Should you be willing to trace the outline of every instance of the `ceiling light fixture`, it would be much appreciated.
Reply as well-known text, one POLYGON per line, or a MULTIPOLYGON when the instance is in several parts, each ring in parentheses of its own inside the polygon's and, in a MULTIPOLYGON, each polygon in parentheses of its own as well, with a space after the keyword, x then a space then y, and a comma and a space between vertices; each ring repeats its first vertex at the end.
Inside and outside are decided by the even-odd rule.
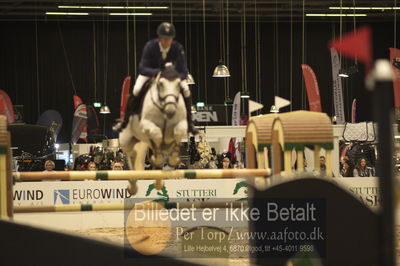
POLYGON ((109 114, 111 113, 109 108, 106 104, 104 105, 100 108, 100 109, 99 113, 102 114, 109 114))
MULTIPOLYGON (((187 7, 186 0, 185 1, 184 15, 184 19, 185 33, 184 31, 185 37, 185 49, 188 49, 188 44, 187 39, 188 41, 187 34, 188 36, 187 29, 187 7)), ((194 85, 195 83, 194 79, 192 75, 188 70, 188 74, 186 80, 188 85, 194 85)), ((190 65, 189 63, 187 63, 187 66, 191 66, 190 65)), ((190 52, 190 49, 189 50, 190 52)))
POLYGON ((217 77, 219 78, 226 77, 230 77, 230 73, 229 70, 226 65, 224 65, 221 59, 219 63, 215 68, 213 73, 213 77, 217 77))
POLYGON ((400 8, 400 7, 337 7, 333 6, 335 7, 329 7, 330 10, 341 10, 339 9, 346 10, 379 10, 399 10, 400 8))
POLYGON ((89 13, 77 12, 47 12, 44 14, 49 15, 78 15, 76 16, 83 15, 81 16, 85 15, 89 15, 89 13))
POLYGON ((153 14, 151 13, 109 13, 110 16, 150 16, 153 14))
POLYGON ((344 78, 348 78, 349 76, 349 74, 344 70, 340 70, 338 76, 344 78))
POLYGON ((224 52, 223 51, 225 47, 224 39, 221 37, 224 37, 223 28, 224 27, 223 22, 223 13, 224 15, 223 8, 223 1, 221 0, 220 13, 220 45, 220 58, 219 63, 215 68, 213 72, 213 77, 220 78, 230 77, 230 73, 228 68, 227 67, 223 62, 223 56, 224 52))
POLYGON ((63 9, 167 9, 170 7, 166 6, 58 6, 58 8, 63 9))
POLYGON ((354 65, 350 66, 346 69, 341 69, 339 72, 338 76, 340 77, 347 78, 352 75, 358 72, 358 67, 357 65, 354 65))
POLYGON ((270 109, 270 113, 279 113, 279 109, 274 105, 272 105, 270 109))
POLYGON ((246 99, 250 98, 249 92, 246 90, 242 92, 240 96, 241 98, 245 98, 246 99))
POLYGON ((193 76, 189 73, 186 80, 187 80, 187 84, 190 85, 194 85, 195 83, 193 76))
POLYGON ((368 15, 366 14, 323 14, 313 13, 309 13, 305 15, 308 17, 365 17, 368 15))

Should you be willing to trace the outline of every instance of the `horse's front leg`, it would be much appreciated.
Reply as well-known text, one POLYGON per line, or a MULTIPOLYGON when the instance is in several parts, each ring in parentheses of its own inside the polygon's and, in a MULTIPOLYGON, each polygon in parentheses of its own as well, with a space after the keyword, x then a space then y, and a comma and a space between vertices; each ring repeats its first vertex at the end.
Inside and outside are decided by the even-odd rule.
POLYGON ((148 138, 150 143, 151 143, 151 147, 154 153, 151 159, 153 165, 158 168, 162 166, 163 160, 162 152, 161 151, 161 147, 163 136, 161 129, 154 123, 151 121, 146 119, 142 119, 140 123, 142 127, 144 135, 148 138))
POLYGON ((174 131, 174 138, 176 143, 180 143, 182 138, 183 138, 187 135, 188 129, 188 127, 186 119, 181 121, 175 126, 174 131))
POLYGON ((171 147, 170 152, 168 158, 168 164, 173 167, 177 166, 180 162, 179 153, 179 145, 182 139, 186 134, 187 136, 187 124, 186 120, 182 120, 184 121, 181 121, 175 126, 174 131, 174 140, 173 147, 171 147))

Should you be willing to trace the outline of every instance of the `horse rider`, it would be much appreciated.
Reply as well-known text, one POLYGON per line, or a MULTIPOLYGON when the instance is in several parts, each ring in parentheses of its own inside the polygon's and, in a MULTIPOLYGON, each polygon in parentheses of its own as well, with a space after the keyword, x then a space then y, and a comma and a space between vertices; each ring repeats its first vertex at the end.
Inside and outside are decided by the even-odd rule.
POLYGON ((191 93, 186 80, 188 73, 186 58, 183 47, 180 43, 174 40, 176 33, 174 25, 167 22, 163 22, 158 26, 157 31, 158 38, 148 41, 144 47, 139 67, 139 74, 134 85, 133 92, 129 97, 127 105, 124 119, 119 121, 113 128, 116 131, 121 132, 127 125, 133 109, 140 104, 144 93, 140 93, 145 83, 151 78, 156 76, 167 62, 172 62, 179 74, 181 79, 180 85, 186 108, 188 127, 188 131, 194 135, 198 134, 198 130, 194 127, 191 116, 191 93))

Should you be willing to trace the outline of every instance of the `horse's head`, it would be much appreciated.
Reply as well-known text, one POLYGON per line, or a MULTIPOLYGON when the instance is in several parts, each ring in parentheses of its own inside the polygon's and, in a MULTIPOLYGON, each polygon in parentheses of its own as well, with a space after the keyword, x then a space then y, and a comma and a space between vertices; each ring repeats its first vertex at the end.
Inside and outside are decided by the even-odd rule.
POLYGON ((160 74, 157 84, 158 98, 161 105, 163 111, 166 115, 168 119, 172 118, 175 114, 180 94, 180 84, 181 80, 179 74, 173 65, 167 65, 164 69, 160 74))

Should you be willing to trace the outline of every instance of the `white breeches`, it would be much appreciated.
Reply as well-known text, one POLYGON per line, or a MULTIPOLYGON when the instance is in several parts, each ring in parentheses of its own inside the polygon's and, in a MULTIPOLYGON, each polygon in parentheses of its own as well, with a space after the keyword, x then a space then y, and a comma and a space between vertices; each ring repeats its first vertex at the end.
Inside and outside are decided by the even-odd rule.
POLYGON ((133 90, 133 94, 134 96, 138 96, 142 88, 145 83, 149 78, 149 77, 142 75, 139 74, 136 80, 133 90))

